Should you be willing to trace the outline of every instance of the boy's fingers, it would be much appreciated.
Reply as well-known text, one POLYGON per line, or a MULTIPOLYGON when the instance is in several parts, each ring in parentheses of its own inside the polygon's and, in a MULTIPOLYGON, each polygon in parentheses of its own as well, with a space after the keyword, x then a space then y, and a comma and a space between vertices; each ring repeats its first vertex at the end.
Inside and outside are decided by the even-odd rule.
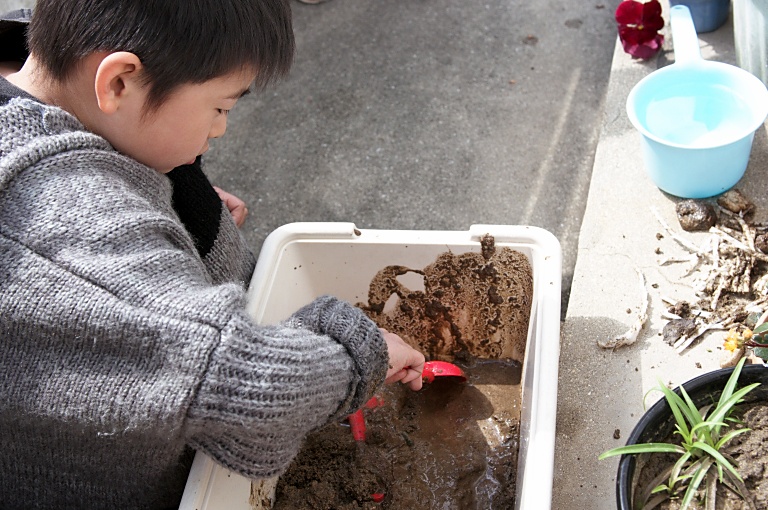
POLYGON ((238 227, 242 226, 248 213, 248 210, 243 200, 236 196, 231 194, 216 186, 212 186, 229 211, 238 227))
POLYGON ((422 372, 409 368, 405 377, 400 381, 404 384, 408 384, 411 389, 417 391, 421 389, 423 381, 422 380, 422 372))
POLYGON ((404 369, 395 372, 395 373, 385 379, 385 383, 390 384, 403 380, 406 376, 408 372, 404 369))
POLYGON ((423 382, 421 378, 419 378, 407 383, 410 389, 414 391, 418 391, 422 389, 423 385, 423 382))
POLYGON ((234 208, 230 210, 231 216, 232 214, 233 219, 238 227, 241 227, 245 220, 248 213, 248 209, 243 205, 239 205, 234 208))
POLYGON ((419 353, 419 357, 413 362, 409 364, 407 368, 411 369, 419 373, 420 375, 424 370, 424 363, 425 365, 424 356, 419 353))
POLYGON ((398 382, 408 385, 412 390, 417 391, 422 388, 422 373, 411 368, 406 368, 397 372, 385 379, 385 383, 390 384, 398 382))

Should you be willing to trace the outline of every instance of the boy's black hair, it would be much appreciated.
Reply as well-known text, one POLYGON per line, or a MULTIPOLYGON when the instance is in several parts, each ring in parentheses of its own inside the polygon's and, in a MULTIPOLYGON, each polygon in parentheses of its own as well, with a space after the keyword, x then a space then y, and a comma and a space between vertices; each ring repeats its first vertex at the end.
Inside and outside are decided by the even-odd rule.
POLYGON ((255 86, 262 87, 274 79, 287 73, 292 63, 295 48, 289 0, 37 0, 28 32, 29 50, 55 80, 65 81, 84 57, 98 51, 126 51, 136 54, 143 63, 146 83, 150 86, 146 108, 158 107, 177 86, 187 83, 201 83, 250 66, 257 71, 255 86))

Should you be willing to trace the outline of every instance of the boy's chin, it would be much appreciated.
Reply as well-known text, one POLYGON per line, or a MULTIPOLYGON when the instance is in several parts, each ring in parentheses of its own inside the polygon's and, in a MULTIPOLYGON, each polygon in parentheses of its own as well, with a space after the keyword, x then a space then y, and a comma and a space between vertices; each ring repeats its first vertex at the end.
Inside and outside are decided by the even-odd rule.
POLYGON ((180 163, 171 168, 163 168, 153 167, 155 170, 161 173, 165 174, 170 172, 176 168, 178 168, 195 164, 197 160, 197 158, 181 163, 180 163))

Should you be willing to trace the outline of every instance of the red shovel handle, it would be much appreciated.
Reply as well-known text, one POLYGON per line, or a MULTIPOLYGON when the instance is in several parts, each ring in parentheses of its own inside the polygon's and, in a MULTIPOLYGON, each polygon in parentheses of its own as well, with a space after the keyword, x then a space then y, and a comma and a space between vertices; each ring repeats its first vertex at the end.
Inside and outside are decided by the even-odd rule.
POLYGON ((364 407, 368 409, 374 409, 376 408, 384 405, 384 400, 383 398, 378 396, 374 396, 366 403, 364 407))
POLYGON ((366 427, 365 420, 363 414, 362 409, 360 409, 353 413, 348 416, 348 422, 350 426, 352 432, 353 438, 357 441, 364 441, 366 437, 366 427))
MULTIPOLYGON (((350 426, 353 436, 356 441, 364 441, 366 438, 366 428, 365 419, 363 413, 363 407, 352 414, 348 415, 347 420, 350 426)), ((384 405, 384 400, 378 396, 373 396, 364 406, 365 409, 374 409, 383 405, 384 405)))

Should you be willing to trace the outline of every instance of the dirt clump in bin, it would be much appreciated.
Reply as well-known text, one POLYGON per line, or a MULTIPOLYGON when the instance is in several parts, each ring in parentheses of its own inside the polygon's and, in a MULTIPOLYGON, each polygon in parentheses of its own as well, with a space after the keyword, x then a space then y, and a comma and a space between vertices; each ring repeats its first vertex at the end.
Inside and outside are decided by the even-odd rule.
POLYGON ((359 304, 379 326, 395 333, 426 354, 428 359, 468 357, 486 359, 508 359, 522 361, 524 356, 533 294, 533 275, 529 261, 523 253, 506 247, 498 248, 490 235, 483 238, 482 253, 469 252, 456 255, 450 252, 440 254, 434 262, 423 269, 415 269, 396 265, 388 266, 378 272, 370 284, 368 304, 359 304), (409 274, 423 277, 423 290, 411 289, 401 282, 399 278, 409 274))
POLYGON ((358 304, 379 326, 396 333, 425 353, 427 359, 443 359, 459 364, 469 378, 465 384, 450 378, 438 378, 416 393, 400 385, 385 386, 378 395, 385 403, 373 409, 364 409, 367 434, 365 441, 355 441, 346 423, 332 424, 310 435, 287 472, 279 478, 274 509, 376 509, 387 508, 506 509, 514 507, 519 439, 521 395, 520 381, 533 295, 533 273, 527 257, 516 250, 496 247, 492 235, 483 237, 480 252, 440 254, 434 262, 420 270, 395 265, 382 268, 369 284, 369 302, 358 304))

